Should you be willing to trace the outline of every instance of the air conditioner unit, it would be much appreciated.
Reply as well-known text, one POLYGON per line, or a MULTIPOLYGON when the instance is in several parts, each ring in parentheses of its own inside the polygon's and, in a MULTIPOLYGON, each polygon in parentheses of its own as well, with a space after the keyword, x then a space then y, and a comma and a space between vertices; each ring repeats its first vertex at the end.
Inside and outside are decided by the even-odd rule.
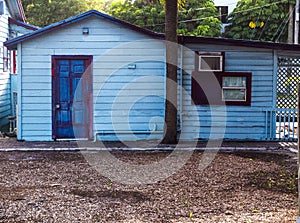
POLYGON ((199 55, 199 71, 222 71, 223 69, 223 56, 221 55, 211 55, 207 54, 209 55, 199 55))

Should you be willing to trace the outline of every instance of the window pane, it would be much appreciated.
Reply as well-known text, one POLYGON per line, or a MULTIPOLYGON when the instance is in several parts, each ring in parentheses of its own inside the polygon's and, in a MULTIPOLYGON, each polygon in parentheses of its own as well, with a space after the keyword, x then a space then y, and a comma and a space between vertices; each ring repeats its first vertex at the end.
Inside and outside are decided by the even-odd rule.
POLYGON ((235 77, 225 76, 227 77, 223 77, 223 79, 222 86, 225 87, 246 87, 246 77, 235 77))
POLYGON ((226 101, 246 101, 246 89, 223 89, 223 100, 226 101))
POLYGON ((200 59, 200 70, 221 70, 221 66, 220 68, 221 62, 221 57, 215 56, 201 56, 200 59))

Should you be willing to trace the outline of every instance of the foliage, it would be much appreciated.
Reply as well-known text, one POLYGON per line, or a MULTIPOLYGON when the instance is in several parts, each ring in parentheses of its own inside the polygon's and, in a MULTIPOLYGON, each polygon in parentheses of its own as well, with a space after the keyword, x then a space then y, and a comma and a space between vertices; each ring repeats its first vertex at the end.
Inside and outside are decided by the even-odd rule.
POLYGON ((274 2, 273 0, 240 0, 237 5, 233 12, 228 16, 230 23, 226 28, 224 36, 229 38, 240 39, 247 39, 267 41, 282 42, 286 42, 287 38, 287 29, 289 17, 290 16, 289 9, 289 3, 295 3, 291 0, 283 0, 274 2))
POLYGON ((133 2, 130 0, 121 1, 113 2, 109 10, 109 14, 113 16, 126 21, 132 23, 136 25, 150 29, 154 31, 159 31, 163 30, 164 24, 164 17, 165 15, 164 6, 157 1, 149 4, 149 3, 142 1, 137 1, 133 2))
POLYGON ((27 20, 27 22, 33 24, 37 26, 42 27, 67 18, 91 9, 101 10, 105 10, 108 6, 108 5, 112 0, 101 1, 95 0, 22 0, 22 2, 27 20))
POLYGON ((217 9, 214 7, 214 3, 212 1, 202 0, 197 1, 187 1, 184 10, 181 10, 178 15, 179 18, 179 28, 178 33, 183 34, 199 36, 208 36, 213 37, 221 35, 221 23, 217 15, 218 15, 217 9), (193 22, 184 23, 180 21, 192 20, 195 19, 197 21, 193 22))
MULTIPOLYGON (((181 34, 201 36, 219 36, 221 29, 221 23, 217 16, 218 13, 214 5, 213 1, 209 0, 189 0, 184 4, 180 4, 178 16, 179 23, 178 24, 178 33, 181 34)), ((154 31, 163 33, 164 31, 165 13, 163 5, 160 1, 156 0, 137 0, 133 2, 131 0, 127 0, 123 1, 121 0, 116 2, 113 2, 110 8, 109 13, 113 16, 124 20, 137 25, 154 31)))
MULTIPOLYGON (((86 11, 92 9, 102 11, 120 19, 124 20, 139 26, 158 32, 164 32, 165 15, 164 4, 164 0, 105 0, 103 1, 95 0, 22 0, 23 5, 28 22, 37 26, 42 27, 86 11)), ((217 16, 218 13, 212 0, 180 0, 178 17, 179 21, 178 26, 178 33, 181 34, 201 36, 220 36, 221 27, 221 23, 217 16)))

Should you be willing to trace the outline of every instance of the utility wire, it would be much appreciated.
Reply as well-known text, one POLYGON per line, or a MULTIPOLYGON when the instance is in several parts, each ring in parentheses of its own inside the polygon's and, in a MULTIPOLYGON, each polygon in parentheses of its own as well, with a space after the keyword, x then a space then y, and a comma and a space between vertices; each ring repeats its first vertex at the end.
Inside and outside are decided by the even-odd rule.
MULTIPOLYGON (((275 2, 260 6, 254 7, 247 9, 235 12, 232 12, 231 15, 234 14, 238 14, 244 12, 251 11, 257 9, 262 9, 263 7, 267 7, 273 5, 284 2, 286 0, 283 0, 275 2)), ((189 20, 178 21, 178 23, 181 23, 190 22, 202 20, 207 18, 211 18, 210 17, 206 17, 206 18, 193 19, 189 20)), ((222 16, 227 15, 225 14, 221 15, 219 16, 222 16)), ((220 15, 216 16, 214 17, 220 17, 218 16, 220 15)))
MULTIPOLYGON (((272 38, 272 41, 275 41, 274 40, 280 29, 281 29, 281 31, 278 36, 276 40, 277 43, 283 32, 287 24, 288 20, 291 16, 293 12, 293 10, 291 10, 282 20, 282 21, 272 38), (281 28, 282 26, 282 30, 281 28)), ((259 18, 263 7, 266 7, 284 2, 286 0, 282 0, 280 1, 279 1, 271 3, 261 6, 253 7, 248 9, 230 13, 230 15, 235 15, 244 12, 260 9, 259 18)), ((222 14, 222 15, 206 17, 203 18, 186 20, 178 21, 179 24, 182 23, 194 22, 204 20, 210 18, 219 18, 217 17, 228 15, 226 14, 222 14)), ((268 23, 270 16, 269 16, 264 27, 261 32, 259 37, 258 40, 260 39, 265 28, 268 23)), ((162 23, 160 24, 147 25, 144 27, 152 27, 154 26, 165 25, 165 23, 162 23)), ((195 10, 200 10, 205 8, 199 8, 195 10)))
MULTIPOLYGON (((210 7, 197 8, 193 10, 197 11, 202 10, 209 8, 213 8, 217 6, 209 6, 210 7)), ((231 3, 227 3, 227 6, 234 5, 237 3, 233 2, 231 3)), ((218 6, 220 5, 216 5, 218 6)))
MULTIPOLYGON (((252 10, 261 9, 262 7, 266 7, 280 3, 284 2, 286 0, 282 0, 280 1, 276 1, 278 2, 271 3, 264 5, 251 8, 244 10, 239 11, 230 13, 230 15, 238 14, 244 12, 250 11, 252 10)), ((228 14, 222 14, 220 15, 207 17, 195 19, 186 20, 178 21, 178 23, 183 23, 194 22, 203 20, 214 17, 217 18, 221 16, 225 16, 228 14)), ((157 24, 145 25, 145 27, 149 27, 156 26, 165 25, 165 23, 159 23, 157 24)), ((198 8, 201 9, 203 8, 198 8)))
POLYGON ((288 17, 289 19, 289 16, 291 12, 289 12, 282 20, 282 21, 278 27, 272 38, 272 42, 276 41, 275 40, 275 38, 281 28, 283 30, 284 25, 285 27, 285 22, 288 17))
POLYGON ((291 10, 289 13, 287 19, 286 17, 286 21, 279 35, 276 40, 276 42, 278 42, 283 33, 284 30, 286 26, 287 25, 290 18, 293 13, 294 10, 291 10))
MULTIPOLYGON (((258 17, 256 21, 259 22, 260 16, 262 11, 262 7, 261 6, 260 11, 258 17)), ((251 41, 252 39, 252 35, 254 37, 255 36, 254 31, 255 33, 255 29, 253 29, 252 32, 250 39, 251 41)))
POLYGON ((271 15, 267 18, 267 19, 265 24, 263 28, 260 33, 259 37, 258 38, 259 41, 260 39, 261 38, 264 31, 267 26, 271 15))

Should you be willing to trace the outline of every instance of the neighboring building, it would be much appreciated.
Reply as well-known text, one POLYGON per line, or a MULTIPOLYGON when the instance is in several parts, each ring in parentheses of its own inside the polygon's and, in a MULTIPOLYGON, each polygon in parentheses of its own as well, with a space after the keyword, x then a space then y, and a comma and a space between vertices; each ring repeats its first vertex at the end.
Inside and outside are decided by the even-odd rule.
POLYGON ((295 99, 293 106, 286 107, 283 109, 277 105, 279 100, 278 95, 279 89, 286 89, 284 84, 291 72, 300 78, 300 45, 253 41, 216 38, 186 37, 182 37, 180 40, 187 49, 197 52, 197 55, 183 52, 183 61, 185 73, 183 73, 183 80, 184 88, 191 92, 192 98, 182 98, 182 139, 199 139, 218 138, 222 137, 226 139, 253 140, 270 140, 275 139, 288 140, 296 137, 295 124, 296 120, 295 99), (214 71, 207 72, 204 68, 200 68, 199 61, 205 61, 213 67, 214 71), (289 61, 298 61, 288 66, 280 62, 283 58, 289 61), (196 80, 201 84, 202 88, 197 85, 196 80), (281 81, 279 78, 281 72, 281 81))
POLYGON ((228 6, 214 6, 217 8, 218 12, 218 16, 222 24, 221 34, 222 33, 226 32, 225 31, 226 26, 228 26, 228 6))
POLYGON ((17 72, 16 58, 17 54, 16 51, 8 51, 6 47, 2 44, 7 40, 21 35, 37 29, 36 27, 29 25, 25 23, 25 17, 23 9, 20 0, 1 0, 0 3, 0 69, 0 130, 3 125, 8 123, 7 117, 10 115, 15 115, 15 109, 16 101, 13 100, 14 96, 16 99, 16 91, 17 93, 16 84, 17 80, 16 76, 17 72))
MULTIPOLYGON (((18 139, 31 141, 79 138, 83 139, 116 140, 161 139, 163 135, 165 84, 165 51, 164 36, 92 10, 19 37, 9 40, 4 44, 11 50, 18 50, 18 57, 20 78, 18 88, 18 139)), ((179 64, 178 83, 179 87, 178 96, 178 129, 181 139, 190 140, 216 138, 262 140, 276 139, 276 123, 283 118, 276 117, 280 109, 276 107, 278 82, 276 77, 280 67, 278 61, 282 58, 300 59, 300 45, 281 44, 266 42, 234 40, 218 38, 179 36, 179 64)), ((294 73, 298 75, 298 69, 295 65, 294 73)))

